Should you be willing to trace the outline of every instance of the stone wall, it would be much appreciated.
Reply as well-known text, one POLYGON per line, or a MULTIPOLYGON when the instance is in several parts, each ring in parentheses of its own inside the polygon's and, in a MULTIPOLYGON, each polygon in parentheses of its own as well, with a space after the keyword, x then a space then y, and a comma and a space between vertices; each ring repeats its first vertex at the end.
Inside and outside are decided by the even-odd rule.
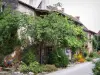
POLYGON ((7 7, 11 7, 12 9, 16 9, 18 5, 18 0, 2 0, 4 6, 7 7))

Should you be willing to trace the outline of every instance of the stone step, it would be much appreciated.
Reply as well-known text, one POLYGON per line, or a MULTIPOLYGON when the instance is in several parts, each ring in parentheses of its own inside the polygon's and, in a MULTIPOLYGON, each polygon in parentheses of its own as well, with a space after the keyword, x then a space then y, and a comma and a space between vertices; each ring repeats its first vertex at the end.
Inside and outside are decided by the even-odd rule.
POLYGON ((3 68, 3 71, 12 71, 12 68, 3 68))

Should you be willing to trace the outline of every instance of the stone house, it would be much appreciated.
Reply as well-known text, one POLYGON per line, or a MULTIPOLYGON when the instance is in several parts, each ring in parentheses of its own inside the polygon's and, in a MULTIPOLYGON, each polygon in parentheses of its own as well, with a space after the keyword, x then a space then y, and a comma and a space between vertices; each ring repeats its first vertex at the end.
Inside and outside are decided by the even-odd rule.
MULTIPOLYGON (((57 7, 57 8, 50 5, 48 4, 50 4, 50 0, 2 0, 2 5, 1 9, 3 9, 8 6, 9 6, 13 9, 24 13, 34 15, 32 16, 38 15, 36 16, 48 14, 50 11, 54 11, 55 13, 55 11, 63 15, 64 16, 68 16, 70 19, 71 20, 78 24, 82 26, 84 26, 78 19, 72 16, 65 13, 64 12, 64 8, 60 7, 57 7)), ((59 2, 58 3, 59 5, 59 2)))
MULTIPOLYGON (((52 12, 57 12, 62 15, 65 16, 69 17, 69 20, 72 20, 75 24, 85 27, 80 21, 78 17, 76 17, 76 18, 72 16, 65 13, 64 14, 64 9, 61 7, 56 8, 56 7, 51 6, 49 2, 51 1, 49 0, 3 0, 2 5, 2 9, 3 9, 8 6, 9 6, 13 9, 19 11, 23 13, 29 14, 34 16, 38 16, 42 15, 49 14, 49 12, 54 11, 52 12)), ((47 55, 47 53, 48 53, 52 50, 49 46, 48 49, 49 50, 44 51, 45 53, 43 54, 47 55)), ((40 56, 37 58, 41 60, 42 58, 40 53, 42 52, 38 51, 39 54, 36 54, 40 56)))

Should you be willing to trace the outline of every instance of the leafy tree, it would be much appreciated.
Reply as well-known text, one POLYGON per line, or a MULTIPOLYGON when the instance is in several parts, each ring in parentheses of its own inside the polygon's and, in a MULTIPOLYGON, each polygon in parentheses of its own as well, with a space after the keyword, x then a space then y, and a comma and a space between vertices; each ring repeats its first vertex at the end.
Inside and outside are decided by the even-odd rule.
POLYGON ((5 55, 6 55, 12 52, 14 47, 15 46, 20 44, 19 40, 18 39, 17 32, 19 25, 19 20, 20 20, 17 12, 12 11, 8 9, 5 9, 4 11, 0 13, 0 53, 4 54, 5 55))
MULTIPOLYGON (((43 18, 39 17, 36 17, 34 21, 34 23, 30 24, 29 24, 28 28, 29 28, 27 32, 29 35, 30 36, 33 38, 35 44, 38 44, 38 46, 40 49, 41 54, 40 54, 42 58, 42 52, 47 45, 55 46, 53 47, 55 48, 59 47, 61 43, 60 43, 62 39, 67 35, 65 35, 66 33, 66 23, 65 19, 61 16, 54 13, 47 15, 41 17, 43 18)), ((39 59, 42 60, 42 59, 43 58, 39 59)), ((42 61, 41 62, 42 64, 42 61)))
POLYGON ((49 46, 47 45, 54 47, 52 48, 56 50, 59 47, 69 47, 67 46, 74 48, 82 48, 83 44, 84 46, 85 38, 85 33, 83 31, 83 27, 82 27, 78 25, 74 25, 76 24, 72 22, 74 21, 69 22, 68 18, 66 16, 65 18, 57 13, 50 13, 50 14, 39 17, 35 17, 35 18, 28 16, 30 15, 24 16, 23 20, 20 21, 22 21, 21 23, 23 28, 24 26, 25 30, 24 34, 31 37, 32 41, 31 39, 32 44, 37 44, 39 49, 40 49, 41 61, 42 59, 42 52, 46 46, 49 46))

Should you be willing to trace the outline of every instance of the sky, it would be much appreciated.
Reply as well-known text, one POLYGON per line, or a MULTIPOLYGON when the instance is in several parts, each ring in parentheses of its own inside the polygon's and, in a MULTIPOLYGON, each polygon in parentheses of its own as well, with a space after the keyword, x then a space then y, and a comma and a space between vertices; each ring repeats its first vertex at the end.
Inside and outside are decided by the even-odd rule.
POLYGON ((93 32, 98 32, 100 29, 100 0, 51 0, 53 4, 54 3, 57 3, 58 1, 62 3, 62 7, 64 7, 65 11, 64 12, 75 17, 76 16, 80 16, 80 21, 90 30, 95 31, 93 32))

